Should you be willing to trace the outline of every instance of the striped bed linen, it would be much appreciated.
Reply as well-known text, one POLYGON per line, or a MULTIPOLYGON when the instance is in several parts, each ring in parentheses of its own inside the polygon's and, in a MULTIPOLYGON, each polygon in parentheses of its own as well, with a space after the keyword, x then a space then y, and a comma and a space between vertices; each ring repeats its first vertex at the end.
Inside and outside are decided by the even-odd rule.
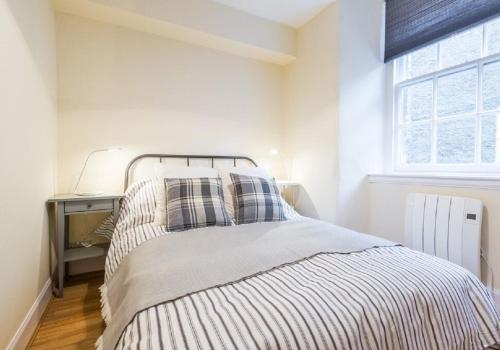
MULTIPOLYGON (((475 276, 458 266, 437 258, 402 247, 374 248, 348 254, 324 253, 257 274, 238 282, 211 288, 151 307, 138 313, 122 333, 115 349, 483 349, 500 342, 500 320, 494 304, 486 289, 475 276)), ((146 180, 134 185, 127 194, 106 262, 106 279, 111 276, 125 256, 141 243, 167 233, 161 228, 152 224, 154 213, 154 187, 146 180)))

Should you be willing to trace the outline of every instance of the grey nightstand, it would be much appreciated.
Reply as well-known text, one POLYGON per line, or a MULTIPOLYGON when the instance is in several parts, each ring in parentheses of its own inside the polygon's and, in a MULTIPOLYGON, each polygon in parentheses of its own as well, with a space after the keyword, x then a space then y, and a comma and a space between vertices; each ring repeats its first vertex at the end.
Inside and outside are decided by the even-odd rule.
POLYGON ((58 268, 57 269, 57 280, 58 296, 63 298, 63 292, 66 264, 70 262, 84 259, 97 257, 105 255, 107 251, 107 247, 101 246, 94 246, 87 248, 83 247, 79 248, 69 248, 69 216, 77 214, 103 212, 112 212, 115 220, 118 218, 119 206, 119 202, 123 195, 121 194, 106 194, 94 196, 80 196, 73 194, 65 194, 61 195, 56 195, 48 199, 47 204, 55 206, 55 215, 57 251, 58 268))

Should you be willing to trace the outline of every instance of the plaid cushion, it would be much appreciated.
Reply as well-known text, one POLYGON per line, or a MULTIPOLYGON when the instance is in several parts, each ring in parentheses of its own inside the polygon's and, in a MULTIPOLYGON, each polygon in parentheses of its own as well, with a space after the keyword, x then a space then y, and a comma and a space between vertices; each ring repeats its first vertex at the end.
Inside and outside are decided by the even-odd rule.
POLYGON ((231 173, 230 175, 234 186, 235 208, 235 218, 237 224, 241 224, 270 221, 282 221, 286 220, 281 200, 280 192, 274 180, 242 175, 231 173))
POLYGON ((222 185, 220 178, 201 178, 169 179, 164 179, 166 199, 167 231, 179 231, 210 226, 226 226, 231 225, 231 221, 227 213, 224 205, 222 185))

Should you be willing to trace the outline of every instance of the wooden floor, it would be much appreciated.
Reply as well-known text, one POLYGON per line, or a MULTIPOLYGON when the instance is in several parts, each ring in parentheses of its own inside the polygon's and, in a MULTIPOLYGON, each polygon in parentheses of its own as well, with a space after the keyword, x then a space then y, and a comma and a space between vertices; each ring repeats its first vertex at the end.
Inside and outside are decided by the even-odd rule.
POLYGON ((102 333, 104 325, 100 312, 100 297, 98 288, 103 282, 103 273, 95 273, 71 278, 64 287, 64 298, 60 299, 53 297, 39 326, 32 339, 28 349, 38 350, 69 349, 95 349, 95 342, 102 333))

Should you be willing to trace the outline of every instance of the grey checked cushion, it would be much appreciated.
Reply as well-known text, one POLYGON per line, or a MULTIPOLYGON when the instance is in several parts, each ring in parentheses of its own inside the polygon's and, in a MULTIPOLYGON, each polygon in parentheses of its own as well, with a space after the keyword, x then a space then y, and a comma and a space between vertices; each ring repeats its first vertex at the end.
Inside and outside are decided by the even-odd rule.
POLYGON ((169 179, 164 179, 166 199, 167 231, 179 231, 210 226, 227 226, 231 225, 231 221, 226 211, 224 204, 222 185, 220 178, 201 178, 169 179))
POLYGON ((279 190, 274 180, 257 177, 248 176, 231 173, 230 175, 233 183, 234 189, 235 219, 237 224, 241 224, 272 221, 282 221, 286 220, 282 204, 279 190))

